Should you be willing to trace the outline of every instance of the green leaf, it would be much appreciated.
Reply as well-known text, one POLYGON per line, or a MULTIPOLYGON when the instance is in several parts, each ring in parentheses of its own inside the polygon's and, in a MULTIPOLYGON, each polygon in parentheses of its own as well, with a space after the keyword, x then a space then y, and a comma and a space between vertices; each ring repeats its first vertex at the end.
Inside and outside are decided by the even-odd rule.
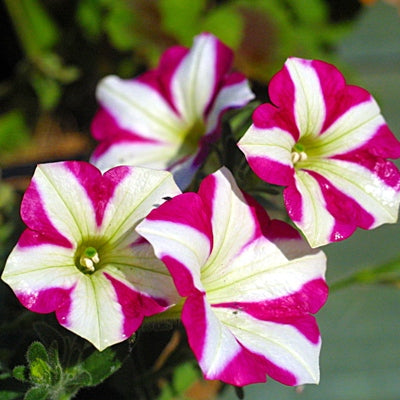
POLYGON ((176 37, 179 41, 181 43, 185 45, 191 45, 192 37, 199 32, 199 24, 201 15, 205 8, 206 4, 206 0, 193 0, 189 1, 175 0, 160 0, 158 3, 159 10, 162 18, 162 25, 165 30, 176 37))
POLYGON ((122 364, 120 360, 116 358, 115 352, 109 348, 101 352, 97 351, 93 352, 82 364, 82 368, 87 371, 90 375, 92 380, 91 382, 91 386, 95 386, 103 381, 118 370, 122 364))
POLYGON ((55 45, 58 40, 59 36, 58 28, 39 0, 4 0, 10 15, 18 36, 26 54, 31 57, 51 48, 55 45))
POLYGON ((37 359, 31 362, 30 365, 30 374, 32 382, 39 384, 51 385, 52 383, 52 379, 51 368, 47 362, 42 359, 38 358, 37 359))
POLYGON ((40 105, 43 110, 50 110, 56 106, 61 96, 61 88, 59 84, 54 80, 37 73, 33 73, 31 79, 31 83, 39 99, 40 105))
POLYGON ((44 360, 42 361, 48 362, 49 360, 47 351, 43 344, 37 341, 34 341, 29 347, 26 356, 29 365, 36 360, 39 359, 44 360))
POLYGON ((127 4, 121 3, 122 4, 111 9, 104 22, 104 28, 108 34, 111 42, 118 50, 125 51, 132 50, 137 41, 134 30, 134 15, 131 8, 129 8, 127 4))
POLYGON ((101 32, 102 14, 102 9, 101 5, 98 0, 80 0, 78 3, 76 13, 76 19, 79 25, 83 28, 86 35, 91 39, 96 39, 100 36, 101 32))
POLYGON ((49 393, 47 388, 40 386, 38 387, 33 387, 27 391, 24 397, 24 400, 45 400, 49 399, 49 393))
POLYGON ((13 400, 19 398, 21 395, 21 393, 10 391, 5 390, 7 391, 0 390, 0 400, 13 400))
POLYGON ((13 374, 14 378, 20 381, 24 382, 28 381, 28 370, 26 366, 21 365, 19 366, 14 367, 13 372, 13 374))
POLYGON ((27 143, 29 139, 29 132, 28 128, 25 123, 24 117, 21 111, 17 110, 13 110, 1 115, 0 116, 0 154, 4 152, 10 152, 27 143))

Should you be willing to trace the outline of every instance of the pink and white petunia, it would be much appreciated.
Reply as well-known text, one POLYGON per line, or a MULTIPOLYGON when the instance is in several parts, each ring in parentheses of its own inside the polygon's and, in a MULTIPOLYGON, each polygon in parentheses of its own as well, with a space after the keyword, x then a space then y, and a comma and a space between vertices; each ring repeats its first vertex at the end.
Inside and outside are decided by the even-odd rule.
POLYGON ((323 252, 311 249, 294 228, 279 220, 270 220, 264 209, 251 198, 239 190, 230 172, 223 168, 203 180, 198 193, 186 193, 175 197, 150 213, 136 228, 153 246, 156 254, 165 263, 173 278, 179 294, 185 299, 182 310, 182 320, 187 332, 189 343, 207 379, 218 379, 237 386, 266 381, 266 375, 288 385, 319 382, 319 354, 321 342, 318 327, 312 313, 316 313, 327 299, 327 288, 324 277, 326 260, 323 252))
POLYGON ((226 110, 243 106, 254 97, 243 74, 230 72, 233 59, 232 51, 211 34, 203 33, 196 37, 191 50, 181 46, 170 47, 162 56, 158 68, 145 73, 135 79, 123 80, 115 76, 107 76, 97 86, 97 98, 101 106, 92 123, 92 134, 100 143, 93 153, 91 161, 102 170, 119 165, 127 164, 171 171, 178 185, 183 188, 189 184, 195 172, 204 161, 209 152, 209 146, 219 138, 221 118, 226 110))
POLYGON ((167 269, 155 256, 150 244, 138 236, 134 228, 152 209, 164 201, 163 197, 180 193, 169 172, 122 166, 108 170, 104 175, 94 166, 85 162, 72 161, 39 165, 24 196, 21 207, 21 216, 27 227, 7 260, 2 278, 12 289, 22 304, 33 312, 44 313, 55 312, 60 324, 89 341, 100 350, 129 337, 142 323, 143 318, 163 311, 180 299, 167 269))
POLYGON ((386 158, 400 158, 400 143, 389 129, 376 102, 370 94, 360 87, 347 85, 343 76, 334 66, 321 61, 289 58, 282 69, 272 79, 269 86, 269 93, 272 104, 263 104, 256 109, 253 115, 253 124, 237 144, 244 153, 250 166, 259 177, 269 183, 285 186, 284 195, 285 204, 290 217, 304 234, 313 248, 349 237, 357 227, 372 229, 384 223, 393 223, 397 220, 400 197, 400 173, 396 166, 386 158))

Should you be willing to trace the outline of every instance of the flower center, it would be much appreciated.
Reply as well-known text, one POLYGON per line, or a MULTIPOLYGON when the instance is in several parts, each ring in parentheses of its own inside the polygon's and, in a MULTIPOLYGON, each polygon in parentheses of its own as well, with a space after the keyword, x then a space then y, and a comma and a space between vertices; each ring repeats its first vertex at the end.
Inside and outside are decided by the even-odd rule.
POLYGON ((197 149, 199 145, 200 139, 204 136, 205 132, 205 126, 203 121, 197 120, 185 131, 183 132, 182 137, 182 143, 179 150, 179 153, 190 154, 194 153, 197 149))
POLYGON ((100 257, 98 252, 95 248, 91 246, 87 246, 82 249, 78 249, 75 260, 75 264, 78 269, 82 272, 86 274, 91 274, 96 271, 97 268, 100 261, 100 257))
POLYGON ((307 160, 307 154, 306 154, 304 146, 300 143, 296 143, 293 148, 292 150, 291 157, 293 164, 295 164, 299 162, 307 160))

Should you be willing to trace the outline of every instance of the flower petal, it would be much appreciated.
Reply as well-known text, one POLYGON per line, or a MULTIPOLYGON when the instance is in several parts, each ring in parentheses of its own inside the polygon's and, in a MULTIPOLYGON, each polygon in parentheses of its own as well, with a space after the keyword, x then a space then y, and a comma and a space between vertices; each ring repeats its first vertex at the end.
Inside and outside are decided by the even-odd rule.
POLYGON ((82 236, 88 236, 89 232, 96 232, 99 221, 102 217, 102 210, 97 208, 91 195, 101 176, 100 172, 94 167, 87 163, 71 162, 59 162, 61 163, 43 164, 39 165, 36 170, 30 186, 27 190, 21 206, 21 212, 22 218, 29 228, 39 233, 52 237, 55 232, 60 235, 75 243, 79 242, 82 236), (68 188, 68 190, 61 189, 68 188))
POLYGON ((215 37, 207 33, 203 33, 195 37, 192 49, 182 61, 178 67, 171 80, 171 90, 173 94, 174 103, 180 114, 187 121, 192 122, 203 119, 207 108, 211 103, 214 98, 222 77, 228 72, 231 67, 233 56, 232 51, 215 37))
POLYGON ((91 161, 103 172, 118 165, 126 165, 141 166, 154 169, 163 170, 168 170, 171 162, 175 162, 176 152, 176 147, 168 143, 144 141, 140 141, 121 139, 123 140, 117 140, 104 142, 98 146, 96 150, 91 157, 91 161))
POLYGON ((128 240, 131 244, 136 238, 135 227, 152 209, 164 202, 166 197, 172 197, 181 193, 174 181, 172 176, 169 172, 137 167, 119 167, 109 170, 104 174, 104 178, 110 182, 114 182, 115 188, 113 196, 108 206, 105 211, 103 225, 104 229, 103 232, 104 236, 108 238, 108 243, 114 245, 122 240, 128 240), (122 180, 118 170, 125 169, 126 173, 122 180))
POLYGON ((242 74, 232 73, 226 78, 216 94, 216 96, 208 115, 206 131, 209 134, 214 132, 219 129, 220 122, 223 112, 230 108, 237 108, 245 105, 255 97, 251 91, 247 79, 242 74))
POLYGON ((291 218, 303 232, 311 245, 315 247, 347 238, 359 227, 370 230, 384 223, 394 223, 397 219, 400 196, 400 173, 395 165, 385 159, 400 157, 400 143, 387 126, 373 97, 364 89, 346 84, 344 77, 334 66, 321 61, 290 58, 285 62, 284 68, 275 75, 268 86, 272 104, 264 104, 256 109, 253 116, 253 124, 238 143, 255 173, 267 182, 286 186, 284 193, 286 207, 291 218))
POLYGON ((100 350, 127 338, 139 327, 144 317, 163 311, 179 299, 171 278, 164 264, 156 258, 150 245, 134 231, 135 226, 154 208, 165 201, 167 197, 180 193, 169 172, 124 166, 110 169, 103 176, 97 168, 87 162, 62 162, 38 166, 23 202, 22 214, 29 227, 23 234, 7 260, 2 277, 14 291, 22 304, 33 311, 42 313, 55 312, 60 324, 88 340, 100 350), (94 251, 96 259, 87 253, 89 249, 94 251))
POLYGON ((194 290, 204 290, 200 280, 200 269, 211 252, 212 244, 211 227, 209 223, 209 217, 204 210, 204 205, 200 197, 194 193, 186 193, 169 200, 161 207, 152 211, 142 223, 136 228, 137 232, 149 241, 153 246, 156 255, 168 266, 180 296, 186 296, 194 290), (186 207, 190 207, 191 213, 182 213, 182 209, 186 209, 186 207))
POLYGON ((279 221, 271 221, 265 211, 248 196, 240 192, 231 174, 225 167, 202 181, 198 194, 190 193, 177 196, 150 213, 137 229, 153 246, 157 255, 164 261, 172 276, 180 294, 187 297, 182 310, 182 320, 187 332, 189 342, 207 379, 219 379, 238 386, 265 381, 267 374, 288 385, 317 382, 319 377, 318 358, 321 340, 315 320, 310 314, 318 311, 327 299, 327 288, 324 277, 326 259, 322 252, 310 249, 293 228, 279 221))
MULTIPOLYGON (((138 80, 123 80, 115 76, 104 77, 97 87, 96 95, 99 102, 115 120, 118 127, 131 132, 141 137, 154 140, 175 142, 177 139, 176 131, 185 127, 183 122, 163 97, 160 89, 156 91, 156 88, 138 80)), ((110 130, 109 135, 113 135, 113 130, 110 130)))
POLYGON ((252 125, 238 143, 238 146, 245 155, 248 162, 251 167, 261 179, 270 183, 285 186, 289 184, 293 181, 294 170, 291 158, 292 149, 295 143, 292 135, 288 132, 278 127, 274 127, 268 130, 259 128, 254 125, 252 125))

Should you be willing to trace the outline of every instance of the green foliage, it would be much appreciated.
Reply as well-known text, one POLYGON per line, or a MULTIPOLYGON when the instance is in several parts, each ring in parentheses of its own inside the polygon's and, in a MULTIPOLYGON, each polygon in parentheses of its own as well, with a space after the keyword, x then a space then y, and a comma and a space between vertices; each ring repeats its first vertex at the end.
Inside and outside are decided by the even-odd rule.
POLYGON ((0 271, 1 271, 3 262, 11 249, 12 245, 10 242, 12 235, 16 230, 17 222, 17 212, 18 212, 16 204, 17 202, 17 197, 14 190, 10 185, 6 184, 0 180, 0 271))
POLYGON ((115 353, 109 348, 108 348, 102 352, 94 352, 87 358, 86 358, 82 364, 83 369, 89 373, 91 378, 90 386, 94 386, 102 382, 111 375, 118 370, 121 366, 121 362, 115 358, 115 353))
POLYGON ((186 45, 191 45, 191 38, 199 32, 200 26, 200 19, 205 10, 206 2, 205 0, 191 0, 190 2, 178 0, 161 0, 158 2, 158 6, 162 19, 162 23, 165 31, 171 34, 181 42, 186 45))
POLYGON ((59 39, 59 32, 57 26, 47 12, 40 0, 5 0, 5 4, 11 17, 25 52, 30 57, 40 54, 44 50, 52 48, 56 44, 59 39))
POLYGON ((0 153, 10 152, 27 143, 29 139, 29 131, 26 125, 24 116, 21 110, 15 109, 1 115, 0 116, 0 153))
POLYGON ((6 0, 5 3, 24 53, 28 62, 27 67, 28 67, 27 76, 38 97, 40 107, 45 110, 53 109, 58 103, 62 93, 61 85, 70 83, 78 78, 79 74, 79 70, 75 67, 65 66, 60 55, 55 52, 55 47, 58 43, 62 33, 57 25, 40 1, 36 0, 6 0))
POLYGON ((185 400, 184 392, 199 379, 199 371, 195 368, 194 364, 190 362, 187 362, 182 364, 175 368, 172 379, 171 383, 165 385, 163 388, 158 400, 185 400))
POLYGON ((24 400, 67 400, 73 398, 81 388, 95 386, 102 382, 121 367, 121 361, 117 359, 114 351, 109 348, 103 352, 95 351, 84 360, 79 359, 74 365, 63 366, 60 361, 58 346, 56 341, 53 341, 47 350, 41 342, 35 341, 30 345, 26 354, 27 366, 16 366, 13 370, 13 374, 14 378, 22 382, 29 383, 31 386, 25 394, 24 400))
POLYGON ((102 10, 100 4, 98 0, 82 0, 78 2, 76 12, 76 18, 79 25, 83 28, 84 32, 89 39, 94 41, 99 38, 101 34, 102 14, 102 10))
POLYGON ((21 394, 22 393, 12 391, 4 390, 0 390, 0 400, 12 400, 20 398, 21 394))

